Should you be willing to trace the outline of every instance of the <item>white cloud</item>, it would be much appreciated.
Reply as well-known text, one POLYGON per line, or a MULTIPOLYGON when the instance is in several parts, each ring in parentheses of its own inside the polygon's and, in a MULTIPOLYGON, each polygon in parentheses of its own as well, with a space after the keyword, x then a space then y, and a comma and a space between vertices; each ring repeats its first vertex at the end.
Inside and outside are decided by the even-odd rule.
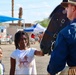
POLYGON ((17 8, 22 7, 24 6, 21 4, 16 4, 16 6, 17 8))

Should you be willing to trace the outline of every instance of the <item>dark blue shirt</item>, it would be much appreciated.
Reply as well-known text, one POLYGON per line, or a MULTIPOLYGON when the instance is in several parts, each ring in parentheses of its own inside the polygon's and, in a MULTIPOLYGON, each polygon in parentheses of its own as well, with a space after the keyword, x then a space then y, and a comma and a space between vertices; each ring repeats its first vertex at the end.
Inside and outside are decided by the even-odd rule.
POLYGON ((49 74, 54 75, 64 69, 64 68, 67 62, 68 66, 73 67, 71 66, 76 66, 76 19, 72 21, 72 23, 59 32, 59 33, 56 40, 54 49, 52 53, 51 52, 51 56, 47 69, 48 73, 51 73, 49 74))

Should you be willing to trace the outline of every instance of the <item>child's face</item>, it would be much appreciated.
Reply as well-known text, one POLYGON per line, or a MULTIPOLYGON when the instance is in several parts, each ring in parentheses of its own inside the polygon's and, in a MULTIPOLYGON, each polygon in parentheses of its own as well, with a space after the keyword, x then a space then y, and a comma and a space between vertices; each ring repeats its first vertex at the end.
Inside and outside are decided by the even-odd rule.
POLYGON ((2 55, 2 50, 0 48, 0 60, 2 59, 3 53, 2 55))
POLYGON ((28 40, 26 36, 24 35, 22 35, 19 43, 20 47, 24 48, 27 47, 28 40))

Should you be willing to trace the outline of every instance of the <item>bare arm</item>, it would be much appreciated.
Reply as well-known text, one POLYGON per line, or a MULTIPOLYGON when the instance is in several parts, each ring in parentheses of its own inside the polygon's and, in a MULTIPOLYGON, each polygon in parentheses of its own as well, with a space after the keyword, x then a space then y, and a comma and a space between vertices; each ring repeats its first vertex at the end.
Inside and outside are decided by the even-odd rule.
POLYGON ((41 51, 36 50, 34 54, 38 56, 44 56, 43 52, 41 51))
POLYGON ((10 59, 10 74, 8 75, 15 75, 15 66, 16 62, 15 59, 11 58, 10 59))

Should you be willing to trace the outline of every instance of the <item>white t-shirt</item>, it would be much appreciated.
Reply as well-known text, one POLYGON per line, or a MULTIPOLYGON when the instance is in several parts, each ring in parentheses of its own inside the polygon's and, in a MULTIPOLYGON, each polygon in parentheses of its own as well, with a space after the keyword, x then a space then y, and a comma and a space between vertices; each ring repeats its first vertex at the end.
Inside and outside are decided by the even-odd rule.
POLYGON ((27 75, 25 74, 30 75, 37 75, 36 69, 36 65, 34 55, 34 53, 36 49, 34 48, 30 48, 27 50, 21 50, 17 49, 12 53, 10 57, 16 60, 16 65, 15 74, 18 75, 16 74, 27 75))

